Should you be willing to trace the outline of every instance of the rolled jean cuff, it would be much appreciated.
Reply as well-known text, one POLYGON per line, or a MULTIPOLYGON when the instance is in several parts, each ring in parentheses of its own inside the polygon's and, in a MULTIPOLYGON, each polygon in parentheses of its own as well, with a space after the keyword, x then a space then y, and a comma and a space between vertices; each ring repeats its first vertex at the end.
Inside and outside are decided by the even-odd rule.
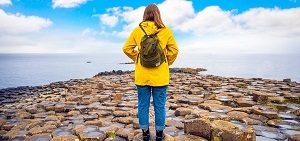
POLYGON ((142 129, 148 129, 149 127, 149 125, 139 125, 139 128, 142 129))
POLYGON ((165 126, 155 126, 155 130, 160 131, 164 130, 165 126))

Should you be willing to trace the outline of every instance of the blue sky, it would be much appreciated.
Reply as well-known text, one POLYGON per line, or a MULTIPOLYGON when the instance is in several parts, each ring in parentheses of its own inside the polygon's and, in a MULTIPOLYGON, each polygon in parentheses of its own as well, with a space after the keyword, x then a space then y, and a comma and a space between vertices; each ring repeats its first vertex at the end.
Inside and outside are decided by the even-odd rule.
MULTIPOLYGON (((132 2, 132 0, 90 0, 83 4, 79 6, 72 8, 52 8, 52 0, 12 0, 13 6, 2 6, 1 8, 8 12, 13 13, 22 13, 25 15, 35 15, 51 19, 55 23, 53 27, 60 28, 66 28, 70 27, 79 28, 84 28, 88 26, 95 28, 99 27, 99 22, 98 18, 92 15, 104 13, 107 8, 114 7, 119 7, 127 6, 135 8, 149 4, 154 3, 160 3, 164 1, 160 0, 140 0, 132 2)), ((193 5, 196 11, 204 10, 204 7, 217 5, 221 8, 225 10, 229 10, 236 9, 239 13, 252 8, 259 7, 272 8, 277 7, 285 9, 286 8, 292 8, 300 6, 300 2, 296 0, 229 0, 194 0, 193 5)))
MULTIPOLYGON (((2 27, 0 25, 0 41, 5 41, 0 44, 0 53, 11 52, 81 52, 87 49, 79 49, 82 47, 69 47, 74 45, 70 42, 65 42, 63 39, 81 40, 85 42, 83 46, 87 44, 93 46, 93 51, 104 47, 97 46, 97 43, 113 46, 121 46, 132 29, 138 21, 131 18, 140 17, 143 11, 142 7, 154 2, 160 7, 169 7, 169 9, 164 8, 160 10, 165 15, 166 22, 173 30, 177 38, 179 45, 185 44, 188 42, 195 42, 200 39, 204 40, 199 44, 205 46, 204 51, 210 53, 219 50, 218 46, 225 44, 236 53, 273 53, 279 53, 283 50, 288 50, 287 53, 300 52, 299 47, 292 44, 299 43, 299 34, 299 10, 300 2, 297 0, 199 0, 190 1, 182 0, 169 0, 165 1, 157 0, 150 1, 114 0, 71 0, 76 4, 71 6, 64 0, 0 0, 0 10, 3 11, 0 20, 2 27), (252 44, 255 45, 268 46, 272 46, 271 41, 277 39, 282 42, 277 43, 276 48, 262 49, 253 50, 252 47, 238 48, 231 44, 241 42, 249 39, 255 41, 260 41, 261 44, 252 44), (268 32, 257 40, 254 36, 266 31, 268 32), (115 13, 107 9, 117 8, 115 13), (177 15, 172 15, 174 10, 180 13, 177 15), (232 40, 236 37, 241 35, 245 37, 232 40), (212 43, 207 41, 219 41, 219 44, 212 43), (292 24, 296 29, 288 29, 292 24), (28 40, 36 37, 36 42, 28 40), (12 18, 20 23, 13 23, 12 18), (22 32, 23 28, 28 29, 22 32), (130 6, 130 10, 125 9, 130 6), (193 31, 194 27, 198 31, 193 31), (108 23, 104 20, 110 20, 108 23), (219 25, 215 22, 221 22, 219 25), (60 3, 55 6, 56 2, 60 3), (182 11, 178 11, 181 7, 182 11), (23 21, 26 25, 22 25, 23 21), (19 28, 21 31, 16 31, 19 28)), ((203 49, 194 46, 194 50, 203 50, 203 49)), ((226 53, 227 48, 220 51, 226 53)), ((116 52, 119 48, 114 47, 116 52)))

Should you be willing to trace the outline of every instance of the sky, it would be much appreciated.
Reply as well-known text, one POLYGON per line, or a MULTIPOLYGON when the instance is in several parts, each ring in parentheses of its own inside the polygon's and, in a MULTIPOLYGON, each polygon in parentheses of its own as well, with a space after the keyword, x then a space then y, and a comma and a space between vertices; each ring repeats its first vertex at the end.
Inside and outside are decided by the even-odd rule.
POLYGON ((0 0, 0 53, 113 53, 118 53, 122 52, 122 46, 133 29, 141 22, 144 9, 149 4, 155 3, 159 8, 162 15, 163 22, 172 29, 181 53, 186 53, 231 54, 300 54, 300 0, 191 0, 141 0, 137 1, 127 0, 0 0))

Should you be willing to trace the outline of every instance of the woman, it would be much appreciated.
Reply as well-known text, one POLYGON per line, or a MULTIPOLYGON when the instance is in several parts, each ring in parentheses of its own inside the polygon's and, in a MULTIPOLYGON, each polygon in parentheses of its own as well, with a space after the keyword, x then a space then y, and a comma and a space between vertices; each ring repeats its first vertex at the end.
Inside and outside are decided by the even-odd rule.
POLYGON ((166 92, 170 77, 169 71, 169 67, 175 60, 177 56, 178 52, 178 48, 174 37, 172 32, 170 28, 166 27, 163 23, 161 19, 160 12, 158 8, 155 4, 152 4, 147 6, 144 12, 143 20, 139 26, 134 29, 123 47, 124 53, 135 62, 135 83, 137 87, 138 97, 138 110, 139 126, 142 130, 143 134, 143 140, 146 141, 150 139, 149 126, 149 114, 150 98, 152 93, 155 115, 156 141, 161 141, 163 138, 163 131, 165 127, 166 109, 165 110, 166 98, 166 92), (138 55, 141 48, 140 44, 142 39, 145 34, 144 31, 148 34, 146 35, 156 34, 158 38, 160 46, 163 49, 166 60, 158 66, 153 68, 144 67, 140 62, 140 56, 138 55), (138 50, 134 49, 138 46, 138 50))

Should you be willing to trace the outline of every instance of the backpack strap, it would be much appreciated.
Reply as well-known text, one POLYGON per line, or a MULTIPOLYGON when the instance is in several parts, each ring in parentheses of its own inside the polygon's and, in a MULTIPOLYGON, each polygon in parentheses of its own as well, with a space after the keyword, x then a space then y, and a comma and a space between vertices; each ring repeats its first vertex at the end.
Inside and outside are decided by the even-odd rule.
POLYGON ((144 29, 141 24, 142 24, 142 21, 139 25, 139 26, 145 34, 145 35, 149 36, 148 35, 144 29))
MULTIPOLYGON (((139 25, 139 26, 145 34, 147 36, 149 36, 144 29, 141 24, 142 24, 142 21, 139 25)), ((136 63, 138 63, 139 56, 140 52, 139 52, 137 56, 137 60, 136 63)))
POLYGON ((138 63, 139 57, 140 52, 139 54, 138 52, 137 57, 136 63, 138 63))

